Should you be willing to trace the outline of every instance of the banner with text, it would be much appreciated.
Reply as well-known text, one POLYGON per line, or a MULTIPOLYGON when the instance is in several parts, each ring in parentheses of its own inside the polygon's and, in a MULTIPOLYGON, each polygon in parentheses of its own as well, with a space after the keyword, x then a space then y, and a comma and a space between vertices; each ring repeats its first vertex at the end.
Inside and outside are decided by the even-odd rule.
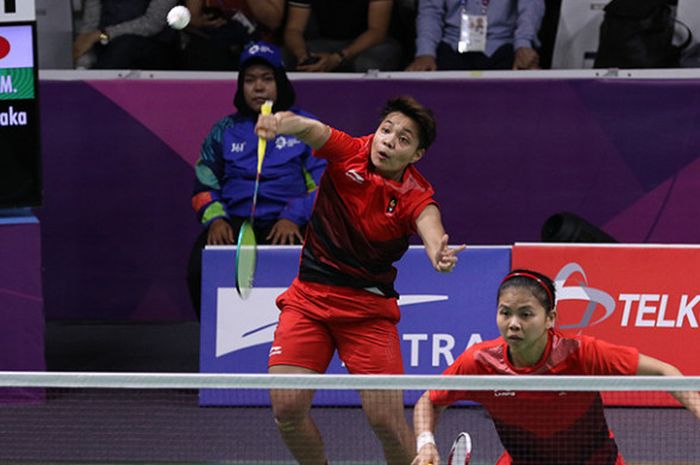
MULTIPOLYGON (((399 324, 405 371, 409 374, 437 374, 446 368, 468 345, 499 336, 495 321, 496 292, 500 281, 510 268, 510 247, 470 247, 460 255, 460 262, 453 273, 443 274, 433 271, 422 247, 411 247, 398 264, 397 289, 401 295, 399 302, 403 316, 399 324)), ((200 371, 206 373, 267 373, 267 359, 279 312, 275 304, 276 297, 288 287, 298 271, 300 247, 259 247, 255 287, 247 300, 241 300, 236 292, 234 282, 235 247, 206 247, 203 256, 203 274, 200 355, 200 371)), ((228 405, 242 401, 223 390, 201 390, 200 401, 202 405, 228 405)), ((331 362, 328 373, 347 373, 337 356, 331 362)), ((360 399, 350 393, 344 402, 355 405, 360 399)), ((255 399, 249 399, 249 403, 269 403, 265 395, 255 399)), ((314 401, 318 404, 325 403, 323 394, 319 393, 314 401)))
MULTIPOLYGON (((636 347, 642 353, 673 364, 687 375, 700 375, 700 330, 698 324, 700 317, 700 284, 697 278, 697 271, 700 267, 700 246, 633 245, 582 245, 516 244, 513 248, 513 268, 528 268, 542 272, 556 281, 557 293, 558 325, 565 332, 590 335, 613 343, 636 347)), ((667 404, 672 403, 667 395, 653 403, 667 404)), ((613 399, 617 402, 618 396, 608 396, 608 400, 613 399)))

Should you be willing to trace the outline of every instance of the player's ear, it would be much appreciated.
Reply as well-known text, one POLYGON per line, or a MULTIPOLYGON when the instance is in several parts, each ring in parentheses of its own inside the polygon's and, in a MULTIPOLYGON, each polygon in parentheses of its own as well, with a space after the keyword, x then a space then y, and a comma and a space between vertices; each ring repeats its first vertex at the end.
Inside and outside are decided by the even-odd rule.
POLYGON ((414 163, 420 160, 424 155, 426 151, 425 148, 421 148, 417 149, 413 156, 411 160, 411 163, 414 163))
POLYGON ((557 313, 558 312, 554 309, 547 314, 546 319, 546 327, 547 329, 551 329, 554 327, 556 319, 557 313))

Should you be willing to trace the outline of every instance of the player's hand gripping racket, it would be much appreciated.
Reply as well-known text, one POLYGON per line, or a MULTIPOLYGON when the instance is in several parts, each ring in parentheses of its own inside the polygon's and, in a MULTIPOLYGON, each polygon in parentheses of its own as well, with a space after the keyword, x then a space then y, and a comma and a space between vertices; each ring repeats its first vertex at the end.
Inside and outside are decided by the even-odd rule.
POLYGON ((465 432, 461 432, 457 437, 453 443, 448 456, 447 465, 468 465, 471 457, 472 445, 471 438, 469 434, 465 432))
MULTIPOLYGON (((258 138, 257 163, 257 170, 252 203, 250 219, 242 224, 239 231, 236 254, 236 289, 241 298, 246 299, 252 290, 257 258, 257 243, 253 227, 256 207, 263 160, 265 155, 267 142, 265 138, 258 138)), ((261 115, 267 115, 271 114, 273 101, 266 101, 261 107, 261 115)))

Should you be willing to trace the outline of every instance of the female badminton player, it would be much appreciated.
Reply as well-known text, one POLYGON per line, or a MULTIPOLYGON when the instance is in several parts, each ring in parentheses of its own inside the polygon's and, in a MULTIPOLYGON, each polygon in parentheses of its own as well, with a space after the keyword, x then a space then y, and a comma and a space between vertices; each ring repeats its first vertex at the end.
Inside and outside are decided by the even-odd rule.
MULTIPOLYGON (((638 352, 635 348, 610 344, 587 336, 567 337, 554 329, 556 317, 554 284, 550 278, 534 271, 516 270, 506 276, 498 289, 497 323, 501 337, 474 345, 468 349, 445 371, 444 375, 652 375, 681 376, 676 367, 638 352)), ((547 464, 620 465, 624 463, 607 425, 600 395, 596 392, 454 391, 427 391, 417 402, 414 412, 414 424, 417 437, 417 454, 413 465, 439 464, 439 456, 433 435, 440 412, 457 400, 466 399, 480 402, 490 414, 505 450, 496 465, 547 464)), ((674 396, 700 420, 700 395, 695 392, 675 392, 674 396)))
MULTIPOLYGON (((314 155, 327 160, 327 169, 321 181, 312 217, 307 227, 298 278, 276 301, 281 312, 269 358, 269 373, 324 373, 336 349, 351 374, 403 374, 403 366, 397 327, 399 311, 394 283, 396 271, 393 265, 407 250, 409 236, 416 231, 422 239, 431 265, 439 272, 451 272, 457 261, 457 253, 465 247, 450 248, 431 186, 412 165, 424 156, 435 137, 435 123, 432 113, 409 96, 387 101, 378 128, 373 135, 356 138, 320 122, 288 112, 258 117, 257 135, 270 139, 279 134, 292 135, 314 148, 314 155)), ((271 399, 276 422, 287 445, 299 463, 305 465, 322 465, 327 462, 321 436, 309 415, 313 391, 271 391, 271 399)), ((388 465, 409 465, 413 457, 413 436, 405 419, 402 393, 398 391, 362 391, 360 397, 370 424, 383 446, 388 465)))

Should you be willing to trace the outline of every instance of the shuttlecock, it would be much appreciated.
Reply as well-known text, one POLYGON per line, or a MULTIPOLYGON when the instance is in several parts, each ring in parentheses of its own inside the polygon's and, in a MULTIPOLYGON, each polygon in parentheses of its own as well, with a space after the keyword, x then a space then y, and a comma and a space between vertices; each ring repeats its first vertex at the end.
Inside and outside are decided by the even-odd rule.
POLYGON ((179 30, 184 29, 188 24, 191 18, 191 13, 185 6, 179 5, 174 7, 168 12, 167 17, 167 21, 170 27, 174 29, 179 30))

